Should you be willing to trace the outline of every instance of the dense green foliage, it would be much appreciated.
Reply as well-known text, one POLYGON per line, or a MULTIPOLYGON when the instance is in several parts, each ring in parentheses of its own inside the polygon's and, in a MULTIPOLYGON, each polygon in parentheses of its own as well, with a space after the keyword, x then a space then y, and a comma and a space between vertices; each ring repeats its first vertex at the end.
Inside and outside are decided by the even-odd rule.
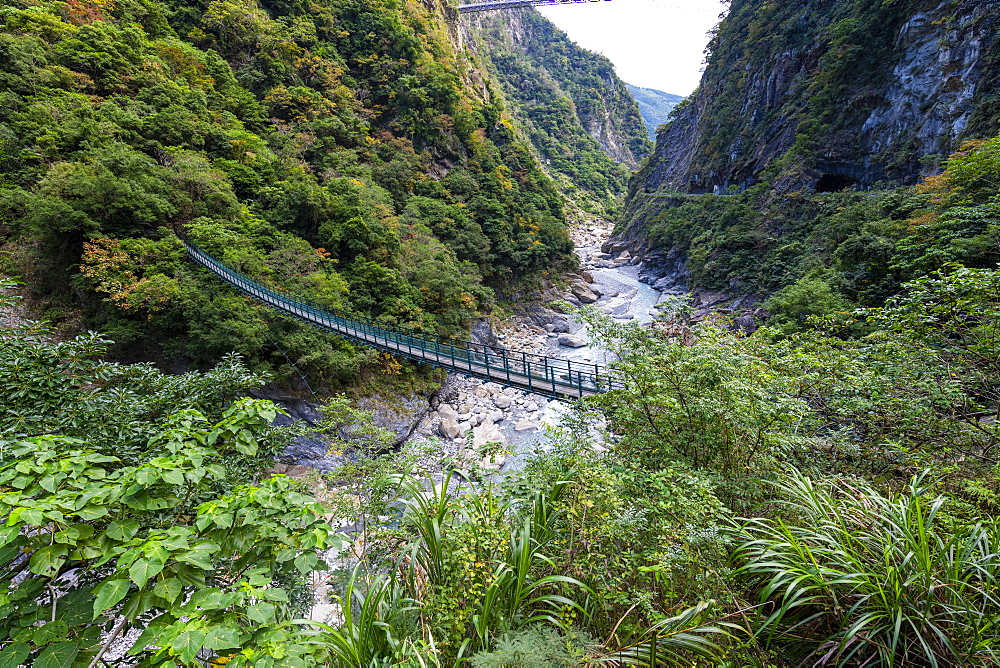
POLYGON ((765 644, 785 647, 788 659, 824 654, 839 664, 922 665, 975 665, 997 660, 1000 641, 995 621, 1000 528, 995 518, 954 531, 943 530, 936 517, 947 501, 942 497, 932 498, 916 478, 902 494, 889 498, 864 483, 839 481, 820 485, 798 474, 779 485, 777 503, 789 504, 782 512, 794 518, 787 522, 754 519, 744 529, 746 539, 735 555, 746 562, 737 574, 758 584, 761 603, 775 602, 774 609, 756 631, 765 644), (816 629, 804 639, 798 631, 804 625, 816 629))
POLYGON ((445 334, 462 334, 471 319, 491 307, 492 287, 526 287, 571 262, 560 197, 496 103, 481 100, 465 82, 477 66, 468 53, 455 51, 442 10, 392 1, 330 3, 325 5, 215 1, 199 7, 169 1, 40 3, 11 1, 3 5, 0 114, 0 230, 6 241, 5 270, 25 276, 47 306, 63 311, 83 307, 87 322, 110 333, 123 357, 205 365, 236 349, 256 365, 275 359, 277 350, 286 351, 318 380, 335 386, 378 364, 372 357, 253 308, 186 265, 175 235, 183 232, 240 269, 277 286, 390 323, 445 334))
POLYGON ((768 304, 782 317, 790 317, 800 303, 816 315, 849 308, 850 304, 879 305, 898 291, 902 283, 955 262, 970 267, 993 267, 1000 258, 1000 227, 996 221, 1000 196, 1000 138, 967 143, 944 163, 944 171, 915 187, 877 189, 867 192, 777 194, 764 183, 730 196, 697 195, 645 196, 649 238, 656 247, 677 249, 686 259, 695 286, 763 295, 779 292, 768 304))
POLYGON ((628 168, 636 166, 649 152, 638 107, 608 59, 579 47, 536 10, 527 9, 491 14, 478 14, 467 20, 475 22, 481 50, 489 60, 491 70, 511 105, 511 109, 549 172, 559 181, 562 190, 588 214, 616 214, 629 174, 628 168))
MULTIPOLYGON (((685 257, 696 286, 770 295, 771 324, 748 336, 721 314, 693 323, 684 298, 651 327, 617 323, 594 309, 581 312, 591 336, 614 354, 615 389, 579 402, 546 445, 500 477, 475 465, 496 446, 466 447, 465 471, 435 460, 441 444, 385 451, 386 438, 343 400, 330 401, 320 434, 352 460, 338 472, 302 484, 268 470, 297 430, 272 425, 278 408, 243 396, 266 380, 264 351, 280 351, 329 385, 393 364, 276 318, 200 276, 184 259, 180 231, 242 272, 316 301, 425 331, 458 332, 493 299, 490 286, 524 287, 567 256, 559 198, 501 108, 469 93, 475 63, 451 48, 437 13, 402 3, 256 6, 216 0, 202 6, 135 1, 74 3, 3 7, 0 112, 0 197, 7 266, 28 275, 53 309, 81 303, 111 334, 64 337, 38 325, 0 331, 0 665, 94 666, 119 639, 144 666, 648 666, 980 666, 1000 664, 998 515, 1000 507, 1000 138, 967 144, 919 187, 865 192, 782 192, 765 184, 726 196, 670 195, 670 209, 648 195, 651 238, 685 257), (204 363, 206 372, 167 376, 150 365, 104 362, 116 354, 204 363), (334 589, 327 624, 304 620, 320 580, 334 589)), ((857 3, 857 22, 842 25, 845 67, 869 62, 851 44, 895 3, 857 3)), ((748 24, 767 40, 764 19, 809 27, 794 4, 772 5, 748 24)), ((840 63, 830 61, 830 85, 804 101, 848 87, 840 63)))
POLYGON ((34 327, 0 331, 0 375, 6 390, 0 400, 0 511, 5 519, 0 539, 2 661, 9 665, 89 665, 119 637, 130 637, 131 653, 144 656, 144 665, 191 665, 196 657, 242 648, 267 648, 287 634, 280 627, 305 607, 301 577, 322 565, 315 551, 334 539, 333 530, 322 521, 322 508, 283 476, 262 480, 261 473, 288 441, 290 430, 269 426, 277 411, 271 403, 244 399, 232 402, 233 394, 262 382, 234 358, 204 375, 165 376, 146 365, 123 366, 92 361, 108 343, 89 335, 62 343, 49 343, 50 329, 34 327))
POLYGON ((641 115, 651 141, 655 141, 658 126, 668 121, 671 111, 684 98, 680 96, 653 89, 626 84, 629 91, 635 99, 639 107, 641 115))
MULTIPOLYGON (((994 517, 1000 508, 1000 422, 1000 269, 953 268, 908 282, 884 307, 863 310, 865 336, 853 339, 844 317, 807 321, 804 331, 763 329, 748 337, 716 320, 688 327, 682 308, 652 328, 618 324, 593 309, 582 316, 620 360, 614 366, 624 386, 582 402, 546 451, 534 454, 523 469, 494 482, 476 468, 425 484, 410 451, 362 460, 332 478, 340 488, 320 505, 282 476, 266 478, 262 469, 290 432, 268 425, 274 406, 248 400, 230 401, 232 389, 260 382, 234 359, 207 374, 166 377, 146 367, 94 363, 103 342, 90 336, 64 343, 45 342, 43 329, 4 330, 0 369, 15 391, 2 397, 4 545, 4 659, 38 665, 73 655, 84 663, 101 651, 107 633, 128 635, 144 665, 195 665, 216 655, 235 665, 376 665, 497 666, 519 661, 555 666, 588 664, 683 665, 703 659, 713 665, 984 665, 997 662, 1000 570, 994 517), (331 545, 349 557, 336 563, 341 616, 327 625, 294 620, 305 610, 302 575, 323 567, 315 551, 331 545), (340 535, 320 520, 321 514, 353 529, 340 535)), ((331 407, 339 447, 383 442, 339 402, 331 407)))
POLYGON ((624 387, 586 400, 545 451, 499 482, 420 486, 406 482, 384 498, 404 511, 398 525, 369 533, 365 584, 377 593, 360 606, 383 606, 367 621, 357 618, 336 633, 364 639, 384 620, 395 643, 376 643, 378 661, 410 661, 420 636, 424 662, 452 666, 471 654, 473 667, 534 660, 545 666, 618 663, 688 665, 703 657, 709 665, 995 665, 998 651, 996 582, 1000 572, 994 516, 1000 505, 997 451, 1000 362, 1000 269, 963 269, 910 281, 887 306, 865 311, 867 333, 862 339, 846 336, 850 323, 836 321, 789 335, 767 328, 748 338, 719 320, 688 327, 681 316, 650 328, 619 324, 593 310, 583 316, 616 355, 624 387))

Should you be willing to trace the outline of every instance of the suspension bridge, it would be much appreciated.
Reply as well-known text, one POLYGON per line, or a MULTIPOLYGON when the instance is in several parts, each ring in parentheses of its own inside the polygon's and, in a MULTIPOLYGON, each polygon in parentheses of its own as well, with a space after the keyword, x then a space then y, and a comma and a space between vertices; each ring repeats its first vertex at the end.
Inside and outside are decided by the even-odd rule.
POLYGON ((352 318, 337 309, 327 309, 311 302, 269 288, 231 269, 189 240, 183 239, 188 254, 194 262, 240 292, 275 310, 322 330, 361 344, 432 366, 514 387, 541 395, 567 399, 576 399, 596 394, 621 385, 612 381, 603 366, 507 350, 503 348, 387 327, 368 319, 352 318))
POLYGON ((472 3, 463 5, 458 5, 457 9, 459 13, 469 13, 503 9, 533 6, 548 6, 568 4, 576 4, 588 2, 600 2, 609 0, 492 0, 494 1, 472 3))

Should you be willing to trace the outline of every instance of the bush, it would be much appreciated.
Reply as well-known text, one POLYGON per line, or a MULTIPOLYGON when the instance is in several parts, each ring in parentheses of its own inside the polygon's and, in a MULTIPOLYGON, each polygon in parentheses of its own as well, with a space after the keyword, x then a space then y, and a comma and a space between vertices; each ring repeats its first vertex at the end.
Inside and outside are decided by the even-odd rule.
POLYGON ((736 574, 756 588, 762 607, 754 635, 766 646, 782 645, 789 657, 809 664, 864 665, 981 665, 998 660, 1000 601, 995 597, 1000 578, 1000 523, 995 519, 949 534, 935 521, 945 499, 926 499, 921 476, 913 478, 901 494, 886 496, 865 483, 841 481, 819 484, 797 473, 774 485, 786 521, 755 518, 736 533, 742 543, 734 554, 743 564, 736 574))
POLYGON ((543 627, 532 627, 524 630, 505 633, 498 638, 493 651, 477 653, 470 661, 471 668, 504 668, 512 666, 529 666, 539 668, 552 668, 581 665, 588 654, 588 645, 593 644, 587 636, 578 633, 562 634, 555 629, 543 627))
POLYGON ((854 307, 852 303, 835 291, 827 281, 818 277, 803 277, 794 283, 781 289, 764 303, 764 308, 774 314, 768 324, 787 332, 800 331, 809 327, 811 319, 841 312, 851 311, 854 307))

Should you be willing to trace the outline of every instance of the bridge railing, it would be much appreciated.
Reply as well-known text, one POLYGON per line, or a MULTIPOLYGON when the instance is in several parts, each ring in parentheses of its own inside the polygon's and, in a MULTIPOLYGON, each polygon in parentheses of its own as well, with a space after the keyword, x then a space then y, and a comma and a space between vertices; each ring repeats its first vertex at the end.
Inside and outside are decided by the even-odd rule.
POLYGON ((468 13, 533 6, 545 6, 569 4, 578 4, 588 2, 599 2, 603 0, 489 0, 485 2, 480 2, 458 5, 456 8, 459 13, 468 13))
POLYGON ((583 396, 607 390, 621 385, 609 379, 606 370, 598 364, 575 362, 563 359, 508 350, 504 348, 446 337, 413 332, 405 332, 381 326, 367 317, 349 317, 339 309, 320 306, 310 301, 261 285, 227 266, 185 238, 188 253, 197 263, 240 291, 273 308, 312 325, 369 345, 422 362, 510 385, 514 385, 537 393, 564 396, 583 396))

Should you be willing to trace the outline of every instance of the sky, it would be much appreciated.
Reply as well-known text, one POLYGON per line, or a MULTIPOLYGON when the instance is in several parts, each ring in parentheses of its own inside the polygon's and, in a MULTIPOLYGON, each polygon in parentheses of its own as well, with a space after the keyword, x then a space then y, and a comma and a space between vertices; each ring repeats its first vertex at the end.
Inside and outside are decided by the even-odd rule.
POLYGON ((600 0, 581 4, 539 7, 538 10, 569 35, 571 39, 586 48, 603 54, 613 62, 620 78, 631 84, 684 96, 690 94, 697 87, 703 65, 704 49, 709 39, 707 33, 717 24, 724 5, 718 0, 600 0))

